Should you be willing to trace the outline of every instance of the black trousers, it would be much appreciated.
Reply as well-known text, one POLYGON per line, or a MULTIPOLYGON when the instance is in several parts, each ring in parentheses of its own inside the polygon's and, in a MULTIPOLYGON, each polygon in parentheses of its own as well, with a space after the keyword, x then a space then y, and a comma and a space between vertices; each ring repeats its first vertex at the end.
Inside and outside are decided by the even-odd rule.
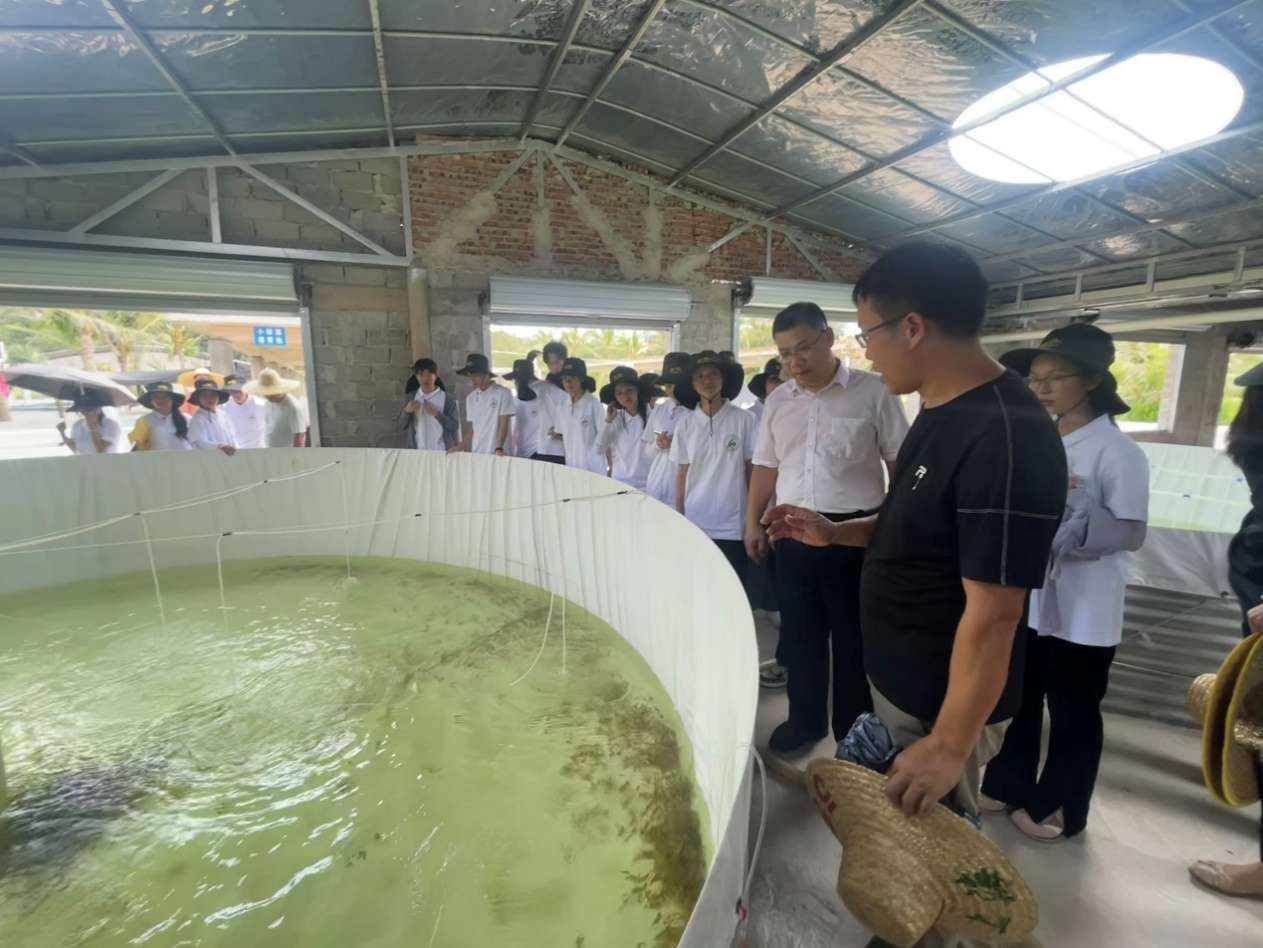
POLYGON ((748 564, 748 558, 743 541, 739 540, 725 540, 711 538, 733 568, 744 587, 746 582, 748 564))
POLYGON ((1066 836, 1074 836, 1086 828, 1090 803, 1098 773, 1104 737, 1100 706, 1107 691, 1115 648, 1081 645, 1028 630, 1022 705, 1007 731, 1001 753, 988 765, 981 792, 1014 807, 1023 808, 1036 822, 1042 822, 1059 809, 1063 810, 1066 836), (1050 742, 1043 772, 1038 774, 1045 702, 1050 720, 1050 742))
POLYGON ((784 539, 778 544, 776 572, 777 596, 781 614, 781 640, 777 657, 788 670, 789 719, 803 732, 825 734, 831 725, 834 736, 841 741, 858 715, 872 710, 872 701, 864 668, 859 613, 859 589, 863 550, 838 546, 819 548, 784 539), (831 720, 829 713, 830 692, 833 704, 831 720), (832 690, 830 686, 830 658, 832 658, 832 690))

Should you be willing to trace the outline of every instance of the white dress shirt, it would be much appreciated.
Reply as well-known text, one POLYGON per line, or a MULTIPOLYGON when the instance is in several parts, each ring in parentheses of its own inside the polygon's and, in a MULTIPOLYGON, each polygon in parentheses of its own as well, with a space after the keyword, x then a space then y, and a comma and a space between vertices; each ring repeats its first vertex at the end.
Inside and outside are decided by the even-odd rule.
POLYGON ((910 426, 899 402, 886 388, 877 374, 848 368, 840 360, 834 378, 819 392, 810 392, 793 379, 782 384, 766 397, 753 464, 777 470, 776 502, 804 507, 824 513, 851 513, 879 508, 886 492, 882 460, 893 463, 910 426))
POLYGON ((203 408, 189 419, 188 439, 195 449, 216 449, 224 446, 239 447, 232 425, 224 414, 218 410, 213 412, 203 408))
MULTIPOLYGON (((503 417, 512 417, 516 411, 514 394, 502 386, 493 383, 485 390, 474 389, 466 398, 466 416, 472 428, 471 453, 494 454, 497 447, 496 441, 499 419, 503 417)), ((507 453, 509 446, 506 434, 505 442, 500 446, 507 453)))

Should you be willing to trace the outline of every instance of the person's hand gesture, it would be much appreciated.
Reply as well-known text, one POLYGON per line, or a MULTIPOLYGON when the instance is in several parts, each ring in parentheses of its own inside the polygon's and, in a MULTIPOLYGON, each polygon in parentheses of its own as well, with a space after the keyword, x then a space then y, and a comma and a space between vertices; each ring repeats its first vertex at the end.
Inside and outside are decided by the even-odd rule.
POLYGON ((820 514, 805 508, 788 505, 779 505, 766 512, 761 519, 762 525, 766 527, 768 537, 773 543, 788 538, 811 546, 823 547, 831 545, 834 524, 820 514))
POLYGON ((911 744, 896 757, 891 766, 886 786, 886 795, 890 802, 908 816, 924 816, 960 782, 967 757, 953 751, 940 739, 932 734, 911 744))
POLYGON ((233 456, 237 451, 236 447, 229 445, 221 445, 220 450, 228 456, 233 456))
POLYGON ((437 418, 441 411, 430 401, 424 401, 421 406, 428 415, 432 417, 437 418))
POLYGON ((670 450, 673 438, 672 433, 660 432, 656 434, 655 443, 659 450, 666 451, 670 450))
POLYGON ((1247 621, 1249 629, 1252 634, 1258 634, 1263 633, 1263 603, 1253 607, 1247 614, 1247 621))
POLYGON ((413 415, 417 413, 420 407, 418 403, 415 401, 410 401, 405 405, 403 410, 405 414, 413 415))
POLYGON ((620 408, 616 402, 611 402, 607 408, 607 422, 613 422, 620 408))
POLYGON ((747 533, 744 539, 744 543, 747 554, 751 561, 760 566, 766 562, 770 546, 768 532, 761 526, 747 533))
POLYGON ((62 420, 57 423, 56 428, 62 435, 64 435, 67 427, 66 421, 62 420))

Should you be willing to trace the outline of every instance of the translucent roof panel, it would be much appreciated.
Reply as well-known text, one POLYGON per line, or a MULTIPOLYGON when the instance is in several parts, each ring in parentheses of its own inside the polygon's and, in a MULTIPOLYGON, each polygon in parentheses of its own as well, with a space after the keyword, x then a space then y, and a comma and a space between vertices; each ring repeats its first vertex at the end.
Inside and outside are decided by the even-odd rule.
POLYGON ((115 27, 115 23, 99 0, 5 0, 0 6, 0 27, 45 27, 60 28, 115 27))
POLYGON ((765 203, 777 206, 798 200, 814 192, 815 186, 775 171, 730 152, 724 152, 715 156, 694 174, 697 180, 717 183, 759 199, 765 203))
MULTIPOLYGON (((515 0, 443 0, 439 2, 417 2, 413 0, 378 0, 383 30, 452 32, 556 39, 562 34, 573 0, 532 0, 526 3, 515 0)), ((351 3, 347 6, 360 6, 367 9, 367 3, 351 3)))
POLYGON ((817 226, 827 226, 834 227, 858 240, 869 241, 879 241, 891 238, 911 226, 906 223, 836 195, 828 195, 805 205, 792 212, 791 216, 817 226))
MULTIPOLYGON (((393 85, 456 84, 537 86, 544 76, 553 51, 552 45, 513 43, 484 39, 386 36, 384 42, 388 81, 393 85)), ((372 70, 371 86, 377 84, 372 44, 368 43, 369 64, 372 70)))
POLYGON ((896 167, 971 200, 988 204, 1030 192, 1030 187, 1002 183, 981 178, 965 170, 953 160, 946 144, 939 144, 899 162, 896 167))
POLYGON ((774 115, 769 115, 738 138, 731 147, 732 151, 763 161, 820 185, 831 184, 843 176, 860 169, 866 161, 854 151, 810 130, 774 115))
POLYGON ((810 126, 831 137, 870 153, 878 155, 889 154, 917 140, 938 126, 886 97, 852 80, 837 70, 832 70, 788 100, 778 111, 787 116, 810 126))
POLYGON ((1211 216, 1197 222, 1173 225, 1169 229, 1171 233, 1197 244, 1214 244, 1232 241, 1250 240, 1263 237, 1263 210, 1255 209, 1241 211, 1211 216))
POLYGON ((657 115, 708 138, 714 139, 752 114, 754 108, 732 97, 691 82, 685 78, 631 60, 618 72, 603 92, 602 98, 644 112, 657 115))
POLYGON ((135 24, 143 29, 232 28, 245 30, 258 28, 367 29, 371 27, 367 4, 327 2, 314 4, 307 0, 124 0, 123 8, 135 24))
POLYGON ((169 87, 148 59, 121 32, 91 32, 62 31, 38 33, 0 33, 0 90, 7 94, 28 93, 92 92, 106 90, 131 91, 170 91, 169 87))
POLYGON ((608 65, 610 58, 610 54, 590 49, 571 49, 566 55, 553 81, 552 88, 586 94, 593 88, 608 65))
MULTIPOLYGON (((515 122, 519 128, 534 97, 534 92, 510 90, 465 90, 453 88, 429 90, 422 92, 394 92, 391 96, 393 119, 397 126, 410 126, 449 122, 515 122)), ((544 124, 564 124, 574 109, 573 100, 568 97, 554 94, 547 97, 536 120, 544 124)))
POLYGON ((1086 249, 1116 260, 1143 258, 1160 254, 1177 252, 1187 249, 1187 244, 1160 232, 1153 232, 1118 235, 1091 242, 1085 242, 1082 246, 1086 249))
POLYGON ((652 24, 637 52, 638 57, 715 85, 749 101, 761 102, 771 97, 779 88, 813 63, 811 57, 775 40, 735 19, 708 8, 672 0, 652 24))
POLYGON ((922 8, 913 10, 896 19, 888 28, 845 60, 841 64, 944 119, 951 120, 973 102, 994 89, 1004 85, 1025 71, 953 28, 941 18, 922 8))
POLYGON ((1031 225, 1062 239, 1118 232, 1134 225, 1133 219, 1074 189, 1055 193, 1024 202, 1005 211, 1007 216, 1031 225))
POLYGON ((195 89, 263 88, 325 86, 332 80, 343 86, 375 86, 377 82, 376 64, 371 36, 333 36, 196 33, 158 33, 154 38, 165 60, 180 79, 195 89), (337 63, 337 71, 331 74, 329 63, 337 63))
POLYGON ((235 94, 209 93, 199 96, 199 101, 229 136, 240 133, 351 128, 369 125, 382 126, 381 98, 378 92, 321 92, 306 93, 262 94, 235 94))
POLYGON ((51 99, 0 100, 0 127, 17 140, 24 142, 67 139, 86 139, 106 137, 205 133, 205 125, 179 96, 162 95, 124 98, 98 97, 51 99))
POLYGON ((64 141, 53 144, 24 144, 23 148, 42 163, 52 164, 122 160, 134 157, 139 151, 152 158, 178 158, 202 156, 220 152, 217 140, 208 133, 168 138, 149 139, 139 142, 133 138, 123 138, 115 140, 85 139, 80 142, 64 141))
POLYGON ((669 129, 657 123, 634 117, 623 111, 611 108, 598 102, 589 109, 579 126, 580 130, 596 138, 650 158, 668 167, 679 168, 706 150, 706 142, 669 129))
POLYGON ((594 46, 610 50, 621 49, 654 0, 591 0, 587 13, 581 23, 576 39, 579 44, 594 46))
POLYGON ((781 0, 773 4, 764 0, 726 0, 721 4, 725 10, 817 54, 829 52, 854 33, 860 26, 881 13, 888 4, 875 0, 835 0, 823 3, 818 0, 781 0))
POLYGON ((1159 162, 1121 175, 1116 175, 1086 184, 1083 189, 1147 219, 1157 220, 1201 208, 1214 208, 1238 199, 1230 190, 1198 177, 1173 164, 1159 162))
POLYGON ((843 188, 839 193, 916 223, 926 223, 972 210, 974 205, 905 175, 892 168, 876 173, 843 188))
POLYGON ((991 215, 943 227, 935 233, 961 241, 991 253, 998 254, 1021 249, 1034 249, 1040 245, 1052 242, 1053 238, 1045 237, 1013 221, 991 215))

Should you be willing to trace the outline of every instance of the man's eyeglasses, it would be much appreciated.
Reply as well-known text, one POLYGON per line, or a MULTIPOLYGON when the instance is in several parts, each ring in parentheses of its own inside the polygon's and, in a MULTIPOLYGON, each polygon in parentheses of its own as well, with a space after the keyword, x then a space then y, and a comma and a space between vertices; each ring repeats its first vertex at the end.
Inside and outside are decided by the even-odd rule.
POLYGON ((827 326, 826 329, 822 329, 815 339, 810 342, 802 343, 795 346, 791 349, 778 349, 778 355, 784 362, 795 357, 804 357, 813 349, 818 345, 821 340, 828 331, 827 326))
POLYGON ((862 349, 867 349, 872 334, 880 330, 894 325, 902 321, 909 314, 905 313, 897 317, 882 322, 867 330, 857 333, 854 337, 862 349))

